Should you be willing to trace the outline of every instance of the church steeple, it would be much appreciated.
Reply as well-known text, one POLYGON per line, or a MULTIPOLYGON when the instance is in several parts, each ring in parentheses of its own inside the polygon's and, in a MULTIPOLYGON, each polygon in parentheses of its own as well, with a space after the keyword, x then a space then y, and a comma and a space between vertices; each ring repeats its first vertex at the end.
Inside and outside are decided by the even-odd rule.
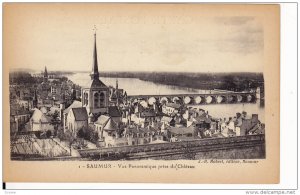
POLYGON ((48 74, 46 66, 45 65, 44 78, 44 82, 47 82, 48 80, 48 74))
MULTIPOLYGON (((98 67, 97 54, 96 37, 96 33, 95 31, 94 36, 94 43, 93 58, 92 71, 90 75, 91 79, 89 83, 86 88, 82 88, 82 97, 81 95, 82 101, 82 107, 86 107, 88 115, 89 114, 91 114, 95 116, 99 116, 99 114, 101 114, 108 113, 109 99, 109 88, 100 80, 99 75, 98 67)), ((96 31, 96 27, 94 30, 96 31)))
POLYGON ((47 67, 45 65, 44 77, 47 77, 48 79, 47 67))
POLYGON ((36 88, 34 92, 33 103, 33 107, 36 108, 37 108, 38 100, 36 90, 36 88))
POLYGON ((96 29, 95 27, 94 40, 94 47, 93 56, 93 60, 92 73, 90 75, 92 80, 99 80, 99 74, 98 67, 97 54, 96 39, 96 29))
POLYGON ((118 77, 116 80, 116 90, 118 90, 118 77))

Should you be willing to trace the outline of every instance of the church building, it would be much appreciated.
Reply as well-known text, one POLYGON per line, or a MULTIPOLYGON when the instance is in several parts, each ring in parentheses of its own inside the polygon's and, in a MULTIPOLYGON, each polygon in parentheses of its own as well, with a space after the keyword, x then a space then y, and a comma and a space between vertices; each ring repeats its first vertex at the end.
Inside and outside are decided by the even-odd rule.
POLYGON ((96 32, 94 35, 94 42, 93 61, 92 70, 91 75, 90 73, 91 78, 90 82, 87 87, 83 88, 82 89, 82 95, 81 99, 82 103, 82 107, 86 107, 89 117, 95 117, 108 112, 109 100, 109 88, 99 79, 98 62, 97 57, 96 36, 96 32))

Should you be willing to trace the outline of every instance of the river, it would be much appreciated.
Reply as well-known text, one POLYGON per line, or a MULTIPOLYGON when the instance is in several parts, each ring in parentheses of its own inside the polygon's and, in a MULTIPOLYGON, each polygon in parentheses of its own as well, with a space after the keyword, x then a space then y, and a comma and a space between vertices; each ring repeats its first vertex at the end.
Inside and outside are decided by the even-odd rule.
MULTIPOLYGON (((165 95, 172 94, 180 94, 209 93, 209 90, 203 90, 166 85, 162 84, 158 84, 151 82, 147 81, 143 81, 139 79, 135 78, 118 78, 118 84, 119 88, 124 89, 128 95, 148 95, 152 94, 156 95, 165 94, 165 95)), ((234 116, 238 112, 246 111, 249 115, 254 114, 258 114, 261 122, 265 122, 264 107, 259 100, 255 103, 235 104, 223 104, 201 105, 198 106, 203 109, 208 111, 211 116, 219 118, 226 118, 234 116)), ((90 77, 88 73, 75 73, 67 76, 71 81, 83 87, 86 87, 90 80, 90 77)), ((107 85, 107 86, 111 86, 115 87, 116 83, 116 78, 106 77, 101 77, 101 81, 107 85)))

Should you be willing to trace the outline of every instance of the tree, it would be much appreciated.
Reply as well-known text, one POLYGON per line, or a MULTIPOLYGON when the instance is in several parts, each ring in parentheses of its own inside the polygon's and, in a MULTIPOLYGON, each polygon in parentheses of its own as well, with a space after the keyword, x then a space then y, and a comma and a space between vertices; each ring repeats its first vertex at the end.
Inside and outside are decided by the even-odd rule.
POLYGON ((77 139, 73 137, 72 132, 71 133, 68 129, 64 134, 64 138, 69 144, 70 150, 70 154, 71 156, 71 151, 72 145, 76 140, 77 139))
POLYGON ((49 138, 51 138, 49 137, 53 134, 52 133, 49 129, 46 133, 46 137, 49 138))
POLYGON ((88 127, 86 130, 84 138, 85 139, 94 143, 96 143, 99 138, 98 133, 93 130, 92 128, 88 127))
POLYGON ((84 138, 85 137, 85 133, 83 128, 80 128, 77 133, 77 137, 80 138, 84 138))
POLYGON ((52 116, 51 121, 51 125, 53 125, 54 126, 55 134, 57 134, 58 126, 60 123, 59 115, 59 111, 57 110, 55 110, 54 114, 52 116))

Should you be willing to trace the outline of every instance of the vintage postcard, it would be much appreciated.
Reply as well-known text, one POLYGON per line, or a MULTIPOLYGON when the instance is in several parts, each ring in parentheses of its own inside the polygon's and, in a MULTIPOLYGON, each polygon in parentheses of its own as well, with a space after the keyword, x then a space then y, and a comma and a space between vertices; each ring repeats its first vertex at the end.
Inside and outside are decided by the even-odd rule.
POLYGON ((4 107, 3 112, 4 182, 90 182, 159 183, 279 183, 279 120, 280 6, 273 4, 266 5, 250 4, 178 4, 100 3, 3 3, 3 87, 4 107))

